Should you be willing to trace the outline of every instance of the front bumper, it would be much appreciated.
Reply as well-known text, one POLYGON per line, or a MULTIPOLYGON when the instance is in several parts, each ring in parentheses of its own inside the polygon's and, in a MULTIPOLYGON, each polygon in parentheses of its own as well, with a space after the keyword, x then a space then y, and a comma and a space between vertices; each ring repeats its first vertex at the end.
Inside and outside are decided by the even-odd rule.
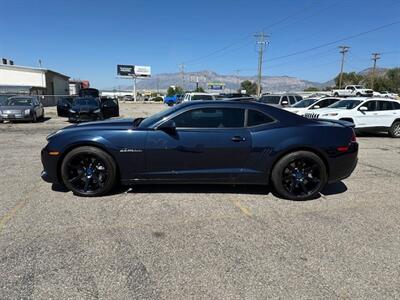
POLYGON ((41 176, 44 181, 51 183, 59 184, 61 183, 58 174, 58 164, 60 157, 58 156, 53 156, 49 155, 50 150, 47 145, 46 147, 41 150, 41 159, 43 167, 43 171, 41 172, 41 176))
POLYGON ((32 121, 33 119, 32 115, 14 114, 1 114, 0 117, 0 121, 32 121))
POLYGON ((69 121, 72 122, 78 122, 93 121, 102 120, 103 118, 102 114, 92 113, 70 113, 69 117, 69 121))

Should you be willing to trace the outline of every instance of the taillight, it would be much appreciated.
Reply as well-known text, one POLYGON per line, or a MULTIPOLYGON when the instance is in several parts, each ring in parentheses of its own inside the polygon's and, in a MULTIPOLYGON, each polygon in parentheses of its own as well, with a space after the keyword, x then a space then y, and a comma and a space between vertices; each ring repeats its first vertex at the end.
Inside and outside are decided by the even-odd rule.
POLYGON ((352 135, 351 140, 352 144, 354 142, 356 142, 356 135, 354 130, 352 127, 352 135))

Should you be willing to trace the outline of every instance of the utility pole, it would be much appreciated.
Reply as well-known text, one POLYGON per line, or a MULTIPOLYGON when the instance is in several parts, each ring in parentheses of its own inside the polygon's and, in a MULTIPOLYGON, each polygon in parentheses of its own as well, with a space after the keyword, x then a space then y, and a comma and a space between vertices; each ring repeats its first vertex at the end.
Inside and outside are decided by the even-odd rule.
POLYGON ((181 63, 183 64, 179 64, 179 67, 181 75, 181 81, 182 89, 185 90, 184 86, 185 84, 185 73, 184 75, 185 69, 185 64, 181 63))
POLYGON ((348 46, 339 46, 340 50, 341 48, 340 53, 342 54, 341 67, 339 78, 339 89, 343 88, 342 87, 342 80, 344 64, 345 54, 349 51, 350 47, 348 46))
POLYGON ((371 87, 373 91, 374 88, 374 84, 376 73, 376 66, 377 60, 381 58, 380 55, 382 54, 378 53, 372 53, 372 60, 374 61, 373 66, 372 76, 371 83, 371 87))
POLYGON ((236 71, 235 69, 236 74, 236 78, 239 92, 241 90, 240 79, 240 72, 243 70, 238 69, 236 71))
POLYGON ((258 51, 259 56, 258 63, 258 74, 257 93, 258 98, 261 94, 261 90, 262 70, 263 54, 265 47, 266 43, 267 45, 267 40, 265 39, 269 36, 262 32, 258 34, 256 34, 253 36, 257 38, 257 43, 259 48, 258 51))

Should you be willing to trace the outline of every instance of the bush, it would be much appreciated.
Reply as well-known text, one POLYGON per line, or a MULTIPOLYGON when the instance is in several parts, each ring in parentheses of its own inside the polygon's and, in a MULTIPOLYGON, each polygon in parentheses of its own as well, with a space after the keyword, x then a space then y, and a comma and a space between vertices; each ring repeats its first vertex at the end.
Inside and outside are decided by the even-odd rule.
POLYGON ((152 98, 152 101, 158 102, 162 102, 163 100, 163 98, 159 96, 152 98))

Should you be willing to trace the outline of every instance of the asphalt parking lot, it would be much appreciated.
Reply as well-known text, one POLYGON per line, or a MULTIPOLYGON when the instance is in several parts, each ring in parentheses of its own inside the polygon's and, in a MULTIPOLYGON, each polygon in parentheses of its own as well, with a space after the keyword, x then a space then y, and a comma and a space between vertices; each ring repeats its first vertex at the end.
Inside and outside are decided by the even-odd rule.
MULTIPOLYGON (((51 185, 41 180, 40 150, 46 143, 46 135, 69 124, 65 120, 57 118, 54 108, 46 108, 48 120, 40 123, 0 124, 0 172, 0 299, 80 298, 85 299, 177 299, 200 298, 225 299, 306 298, 400 298, 400 139, 392 139, 384 135, 359 137, 360 149, 358 166, 351 178, 328 187, 319 199, 302 202, 289 201, 276 198, 265 188, 250 186, 141 186, 118 190, 110 196, 99 198, 80 198, 62 190, 52 190, 51 185)), ((138 117, 150 114, 166 107, 161 104, 122 104, 121 115, 138 117)))

